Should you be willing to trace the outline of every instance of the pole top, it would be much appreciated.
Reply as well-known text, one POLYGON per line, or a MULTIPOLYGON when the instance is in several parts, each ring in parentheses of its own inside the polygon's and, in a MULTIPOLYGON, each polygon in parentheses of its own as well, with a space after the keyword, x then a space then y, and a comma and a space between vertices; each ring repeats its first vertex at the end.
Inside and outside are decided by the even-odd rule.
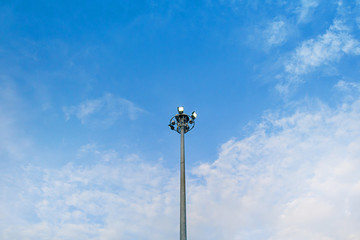
POLYGON ((177 107, 178 114, 177 114, 170 119, 170 123, 167 125, 169 126, 171 130, 178 131, 176 132, 181 133, 181 129, 184 129, 184 133, 186 133, 193 129, 195 125, 195 119, 197 118, 197 114, 194 110, 190 116, 184 113, 184 107, 182 106, 179 107, 177 107))

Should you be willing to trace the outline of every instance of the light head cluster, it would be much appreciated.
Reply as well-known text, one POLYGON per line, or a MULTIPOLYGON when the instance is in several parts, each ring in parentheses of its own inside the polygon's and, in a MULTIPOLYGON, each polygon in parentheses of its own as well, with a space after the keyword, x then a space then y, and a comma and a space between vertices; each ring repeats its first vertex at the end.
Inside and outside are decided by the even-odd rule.
POLYGON ((171 130, 178 131, 176 132, 181 133, 182 128, 184 131, 184 133, 186 133, 194 128, 195 124, 195 119, 197 118, 197 114, 194 110, 190 116, 186 114, 184 114, 184 107, 181 106, 177 108, 178 114, 177 114, 173 117, 170 120, 169 126, 171 130))

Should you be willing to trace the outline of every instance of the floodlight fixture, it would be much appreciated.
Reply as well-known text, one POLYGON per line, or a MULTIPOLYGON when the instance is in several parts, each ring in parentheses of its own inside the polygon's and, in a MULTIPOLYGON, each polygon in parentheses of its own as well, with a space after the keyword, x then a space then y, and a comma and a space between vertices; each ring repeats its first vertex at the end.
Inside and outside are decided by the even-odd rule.
POLYGON ((192 119, 196 119, 197 117, 197 113, 194 111, 193 110, 191 117, 192 119))
POLYGON ((184 107, 181 106, 177 108, 179 114, 183 114, 184 110, 184 107))

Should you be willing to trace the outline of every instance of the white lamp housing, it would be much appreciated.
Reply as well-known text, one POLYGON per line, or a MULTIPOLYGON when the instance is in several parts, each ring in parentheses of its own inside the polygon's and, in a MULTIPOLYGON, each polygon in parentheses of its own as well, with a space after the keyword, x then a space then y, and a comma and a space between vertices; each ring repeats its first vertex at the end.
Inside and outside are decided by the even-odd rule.
POLYGON ((178 107, 177 109, 179 114, 182 114, 184 111, 184 107, 180 106, 182 107, 178 107))
POLYGON ((194 111, 193 110, 191 117, 192 119, 196 119, 197 115, 198 114, 194 111))

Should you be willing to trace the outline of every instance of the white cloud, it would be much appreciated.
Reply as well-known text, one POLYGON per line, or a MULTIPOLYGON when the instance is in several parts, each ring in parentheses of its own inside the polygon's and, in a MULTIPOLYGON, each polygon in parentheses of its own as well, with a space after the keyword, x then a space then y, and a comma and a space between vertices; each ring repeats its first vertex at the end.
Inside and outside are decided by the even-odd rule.
POLYGON ((0 158, 5 159, 20 159, 24 157, 25 153, 25 149, 28 150, 31 146, 31 140, 24 135, 19 129, 20 124, 18 119, 22 119, 21 106, 22 108, 22 100, 18 95, 16 90, 16 86, 11 80, 4 76, 0 76, 0 140, 0 158))
POLYGON ((268 26, 263 33, 266 42, 268 46, 280 45, 286 42, 290 30, 287 23, 283 20, 276 20, 272 22, 268 25, 268 26))
MULTIPOLYGON (((203 163, 189 170, 188 183, 188 238, 213 240, 244 239, 272 239, 276 240, 289 239, 360 239, 360 232, 358 228, 360 221, 360 180, 358 176, 360 169, 360 101, 358 97, 343 103, 336 108, 331 108, 321 103, 310 102, 311 110, 306 104, 300 105, 295 113, 283 116, 277 113, 268 114, 251 135, 244 139, 238 140, 233 139, 223 144, 217 160, 213 162, 203 163)), ((147 163, 136 155, 121 158, 116 154, 112 154, 107 160, 87 165, 76 165, 70 163, 59 169, 25 168, 26 176, 22 178, 17 187, 19 197, 13 201, 1 202, 2 212, 0 218, 0 238, 5 239, 154 239, 168 239, 178 237, 178 173, 156 164, 147 163), (12 209, 18 209, 15 216, 12 209)), ((80 158, 87 158, 89 154, 104 156, 113 151, 102 151, 94 143, 79 148, 80 158)), ((340 81, 338 85, 347 85, 340 81)))
POLYGON ((358 91, 356 92, 360 91, 360 83, 358 82, 349 82, 342 80, 338 82, 335 86, 337 89, 348 92, 351 91, 358 91))
POLYGON ((316 7, 318 7, 319 3, 319 1, 317 0, 301 0, 301 6, 298 10, 299 15, 298 18, 298 22, 307 22, 311 16, 316 7))
POLYGON ((345 55, 360 55, 360 42, 351 35, 350 28, 346 26, 341 20, 335 20, 325 34, 320 35, 316 38, 304 41, 294 52, 289 59, 285 60, 285 78, 284 82, 278 85, 277 88, 280 92, 285 92, 288 90, 288 86, 294 83, 301 81, 300 76, 309 73, 322 66, 337 62, 345 55))
POLYGON ((148 164, 142 161, 134 154, 122 159, 116 157, 105 163, 104 162, 88 166, 77 166, 70 163, 59 169, 42 169, 30 167, 26 168, 27 175, 32 175, 32 182, 24 181, 23 187, 19 186, 20 191, 18 195, 23 197, 10 202, 2 203, 5 207, 0 218, 0 239, 7 239, 132 239, 168 239, 176 237, 176 208, 174 207, 177 202, 175 182, 169 171, 160 166, 148 164), (12 216, 13 209, 18 206, 22 206, 22 215, 17 215, 13 221, 4 221, 12 216), (27 209, 23 209, 23 205, 27 205, 27 209), (25 218, 29 214, 34 217, 25 218), (38 182, 33 179, 41 179, 38 182))
POLYGON ((74 115, 80 120, 82 124, 89 122, 99 122, 106 125, 110 125, 117 121, 122 115, 124 115, 132 120, 136 119, 140 113, 144 112, 144 110, 137 106, 132 102, 126 99, 116 97, 111 94, 105 94, 103 97, 96 99, 84 101, 84 102, 76 106, 64 107, 63 108, 67 121, 74 115))
POLYGON ((360 153, 360 123, 360 101, 357 100, 333 110, 320 104, 317 110, 310 111, 306 110, 299 111, 289 117, 277 117, 269 116, 265 122, 261 124, 256 132, 247 138, 239 141, 231 140, 223 145, 219 158, 213 163, 206 163, 193 170, 198 177, 202 177, 205 184, 194 187, 191 192, 191 209, 197 220, 193 229, 204 226, 211 226, 210 233, 217 237, 206 239, 360 239, 360 233, 358 227, 360 220, 360 209, 357 204, 360 199, 360 182, 358 175, 360 164, 358 157, 360 153))
POLYGON ((316 67, 336 61, 341 58, 345 54, 360 55, 360 42, 353 37, 350 33, 349 28, 344 25, 341 21, 335 21, 334 23, 325 34, 319 36, 315 39, 308 40, 301 44, 301 46, 296 49, 290 61, 286 66, 286 71, 291 74, 296 75, 305 74, 312 70, 316 67))

